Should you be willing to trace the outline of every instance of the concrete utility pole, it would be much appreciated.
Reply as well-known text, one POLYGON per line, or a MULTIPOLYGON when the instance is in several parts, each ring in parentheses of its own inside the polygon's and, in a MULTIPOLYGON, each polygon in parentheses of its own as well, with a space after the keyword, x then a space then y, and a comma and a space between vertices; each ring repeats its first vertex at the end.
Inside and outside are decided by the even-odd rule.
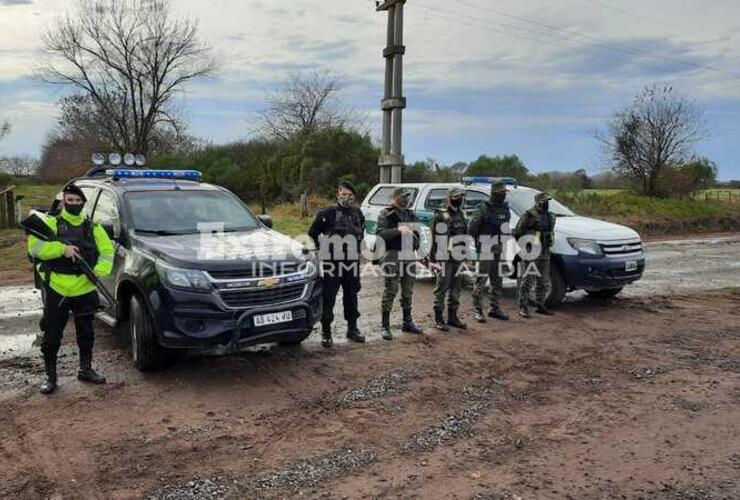
POLYGON ((404 159, 402 152, 402 112, 406 105, 406 100, 403 96, 403 57, 405 50, 403 43, 403 17, 405 0, 385 0, 381 3, 376 3, 378 11, 388 11, 387 45, 383 52, 386 63, 384 98, 380 106, 383 111, 383 131, 381 155, 379 161, 381 183, 397 183, 402 182, 404 159))

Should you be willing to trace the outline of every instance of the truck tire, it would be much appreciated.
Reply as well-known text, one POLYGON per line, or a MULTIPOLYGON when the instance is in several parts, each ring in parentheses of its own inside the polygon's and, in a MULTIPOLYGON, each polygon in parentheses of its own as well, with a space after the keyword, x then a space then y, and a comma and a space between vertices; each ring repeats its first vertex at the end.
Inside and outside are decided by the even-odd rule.
POLYGON ((312 333, 312 329, 310 329, 289 340, 279 342, 279 346, 286 346, 286 347, 299 345, 307 339, 312 333))
POLYGON ((546 303, 547 307, 556 307, 561 304, 565 297, 567 291, 567 287, 562 272, 554 265, 552 264, 550 274, 550 286, 547 294, 546 303))
POLYGON ((163 365, 164 355, 163 348, 158 344, 153 323, 150 315, 146 307, 143 303, 140 297, 135 294, 130 298, 130 309, 129 330, 131 342, 132 358, 135 367, 141 371, 151 371, 160 369, 163 365))
POLYGON ((597 290, 587 290, 588 296, 598 299, 609 299, 613 298, 621 292, 623 288, 619 287, 620 288, 616 288, 597 290))

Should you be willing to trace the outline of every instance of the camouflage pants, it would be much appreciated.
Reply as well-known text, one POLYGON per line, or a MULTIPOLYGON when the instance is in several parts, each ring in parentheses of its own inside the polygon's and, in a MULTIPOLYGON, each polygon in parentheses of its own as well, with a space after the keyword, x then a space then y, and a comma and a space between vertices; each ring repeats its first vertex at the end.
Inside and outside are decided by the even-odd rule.
POLYGON ((473 290, 473 300, 474 308, 481 310, 484 308, 484 296, 487 292, 490 308, 499 307, 499 302, 502 295, 502 285, 503 279, 500 273, 501 253, 495 252, 493 260, 477 261, 476 278, 473 290), (486 286, 490 280, 490 286, 486 286))
POLYGON ((381 267, 384 277, 384 289, 382 297, 381 308, 382 312, 390 312, 399 289, 401 289, 401 298, 400 300, 402 309, 411 309, 412 305, 412 300, 415 282, 415 277, 416 261, 399 261, 392 255, 386 257, 381 263, 381 267))
POLYGON ((545 303, 547 290, 550 278, 550 253, 545 253, 538 259, 531 261, 521 261, 519 264, 518 301, 520 307, 528 306, 533 287, 535 294, 535 301, 537 305, 542 305, 545 303), (526 273, 526 277, 522 275, 526 273))
POLYGON ((448 295, 448 309, 457 311, 459 307, 461 291, 464 279, 463 275, 458 273, 464 263, 453 261, 447 261, 445 262, 440 262, 442 269, 436 276, 436 282, 434 290, 434 308, 443 310, 445 306, 445 299, 448 295))

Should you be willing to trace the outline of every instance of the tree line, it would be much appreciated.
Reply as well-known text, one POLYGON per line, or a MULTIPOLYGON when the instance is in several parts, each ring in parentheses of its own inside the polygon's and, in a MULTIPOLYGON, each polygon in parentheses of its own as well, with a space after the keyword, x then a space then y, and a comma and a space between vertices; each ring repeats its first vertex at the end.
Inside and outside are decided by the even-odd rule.
MULTIPOLYGON (((34 168, 42 181, 59 182, 84 172, 93 151, 144 152, 153 166, 190 167, 204 171, 205 180, 226 186, 244 199, 266 204, 296 200, 304 193, 330 195, 340 177, 354 181, 362 194, 377 181, 378 144, 365 127, 365 117, 347 105, 341 97, 343 86, 342 78, 328 71, 303 71, 290 74, 281 88, 266 96, 266 106, 251 118, 250 139, 223 145, 205 143, 190 135, 177 98, 188 83, 214 74, 219 66, 208 45, 199 37, 198 21, 176 13, 168 0, 77 0, 69 14, 53 22, 41 35, 47 58, 41 74, 45 81, 70 89, 59 102, 59 121, 43 147, 39 164, 22 157, 0 166, 19 176, 34 168)), ((576 190, 597 187, 629 188, 650 196, 690 196, 716 182, 717 165, 693 152, 696 144, 708 135, 702 108, 670 87, 653 85, 641 92, 630 105, 614 114, 604 130, 597 131, 608 168, 593 177, 585 171, 532 173, 517 155, 491 156, 483 155, 472 161, 442 166, 430 159, 407 166, 403 175, 407 182, 457 182, 464 176, 509 176, 540 189, 576 190)), ((10 132, 10 125, 0 120, 0 140, 10 132)))

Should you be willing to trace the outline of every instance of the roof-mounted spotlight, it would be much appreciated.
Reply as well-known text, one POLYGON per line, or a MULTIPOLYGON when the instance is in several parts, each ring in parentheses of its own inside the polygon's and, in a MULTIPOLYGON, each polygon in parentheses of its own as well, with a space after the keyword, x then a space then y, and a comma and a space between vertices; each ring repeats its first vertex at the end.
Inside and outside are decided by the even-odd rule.
POLYGON ((105 156, 101 153, 94 153, 92 156, 92 163, 96 166, 101 166, 105 164, 105 156))
POLYGON ((123 163, 127 166, 133 166, 135 163, 135 157, 132 153, 128 153, 124 155, 123 159, 123 163))
POLYGON ((137 154, 135 157, 135 164, 140 167, 142 167, 146 165, 146 159, 144 155, 142 154, 137 154))
POLYGON ((111 155, 110 153, 108 160, 110 165, 117 166, 121 164, 122 159, 120 154, 118 153, 112 153, 111 155))

